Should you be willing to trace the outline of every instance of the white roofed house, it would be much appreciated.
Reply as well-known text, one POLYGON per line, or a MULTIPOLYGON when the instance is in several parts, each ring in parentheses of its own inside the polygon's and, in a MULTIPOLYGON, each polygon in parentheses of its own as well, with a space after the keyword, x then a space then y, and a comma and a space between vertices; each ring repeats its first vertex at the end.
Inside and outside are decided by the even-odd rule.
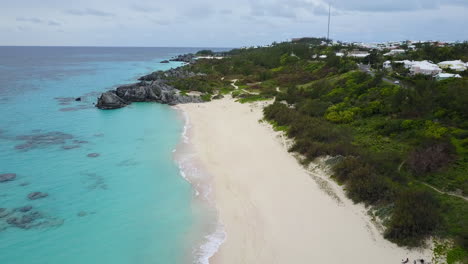
POLYGON ((348 56, 358 58, 365 58, 370 55, 370 53, 366 51, 352 51, 348 53, 348 56))
POLYGON ((443 80, 451 78, 462 78, 459 74, 445 73, 440 73, 435 76, 437 80, 443 80))
POLYGON ((344 55, 344 53, 342 52, 336 52, 335 56, 336 55, 338 57, 343 57, 344 55))
POLYGON ((443 69, 450 69, 452 70, 461 72, 467 70, 467 64, 460 60, 455 60, 453 61, 445 61, 438 63, 438 66, 443 69))
POLYGON ((405 68, 409 69, 411 74, 414 75, 420 74, 433 76, 438 74, 442 72, 442 69, 437 65, 429 61, 411 61, 405 60, 403 61, 397 61, 394 63, 403 63, 405 67, 405 68))
POLYGON ((442 72, 442 69, 437 66, 437 65, 432 63, 428 61, 415 61, 413 65, 410 68, 410 73, 414 75, 419 74, 427 75, 431 75, 433 76, 438 74, 442 72))
POLYGON ((385 61, 383 64, 383 68, 386 69, 391 69, 392 68, 391 61, 385 61))
POLYGON ((399 54, 402 54, 406 52, 404 49, 394 49, 389 52, 384 54, 384 56, 391 56, 399 54))

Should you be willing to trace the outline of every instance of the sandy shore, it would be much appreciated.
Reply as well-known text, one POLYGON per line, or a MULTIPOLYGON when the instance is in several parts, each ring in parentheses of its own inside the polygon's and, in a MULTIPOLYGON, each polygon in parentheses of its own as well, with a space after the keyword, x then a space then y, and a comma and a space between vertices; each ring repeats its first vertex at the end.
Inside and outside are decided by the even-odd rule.
POLYGON ((220 218, 225 227, 227 239, 210 262, 220 264, 233 264, 250 263, 254 264, 289 263, 401 263, 402 259, 408 257, 412 260, 423 257, 428 261, 431 255, 429 251, 410 251, 385 241, 370 220, 362 206, 354 204, 344 197, 342 190, 334 183, 327 180, 321 171, 307 172, 288 152, 277 135, 268 125, 257 122, 262 118, 261 106, 237 103, 227 98, 208 103, 180 105, 180 109, 187 113, 191 123, 190 141, 198 158, 213 178, 214 195, 220 218), (324 191, 324 184, 329 191, 324 191))

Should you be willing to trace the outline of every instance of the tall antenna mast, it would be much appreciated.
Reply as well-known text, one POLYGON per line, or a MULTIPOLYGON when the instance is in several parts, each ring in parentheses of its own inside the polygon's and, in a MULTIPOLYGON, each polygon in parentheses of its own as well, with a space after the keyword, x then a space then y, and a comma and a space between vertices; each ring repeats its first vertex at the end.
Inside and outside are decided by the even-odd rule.
POLYGON ((329 35, 330 31, 330 25, 331 9, 331 3, 329 3, 329 9, 328 24, 327 39, 328 44, 330 41, 329 35))

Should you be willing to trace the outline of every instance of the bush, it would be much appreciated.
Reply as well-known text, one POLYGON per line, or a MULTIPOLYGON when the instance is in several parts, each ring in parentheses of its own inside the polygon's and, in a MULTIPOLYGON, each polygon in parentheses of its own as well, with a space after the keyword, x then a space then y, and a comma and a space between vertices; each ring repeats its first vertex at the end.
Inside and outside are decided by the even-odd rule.
POLYGON ((417 246, 422 244, 424 239, 431 235, 438 227, 442 221, 439 203, 430 192, 421 190, 412 190, 401 193, 395 204, 395 208, 389 223, 388 229, 385 234, 385 237, 401 245, 417 246))
POLYGON ((383 199, 388 199, 390 188, 382 176, 378 175, 373 168, 368 164, 355 157, 347 157, 333 168, 334 174, 338 181, 345 184, 347 193, 352 200, 356 202, 363 202, 367 204, 374 204, 383 199))
POLYGON ((428 142, 417 148, 410 153, 408 159, 408 165, 411 171, 413 171, 416 175, 420 175, 436 171, 443 167, 444 167, 454 160, 454 148, 452 144, 448 142, 428 142))

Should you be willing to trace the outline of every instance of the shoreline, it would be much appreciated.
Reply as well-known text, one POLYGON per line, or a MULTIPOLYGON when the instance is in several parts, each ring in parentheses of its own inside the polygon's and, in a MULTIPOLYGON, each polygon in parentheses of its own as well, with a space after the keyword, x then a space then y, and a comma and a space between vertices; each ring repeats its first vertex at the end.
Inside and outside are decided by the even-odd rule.
POLYGON ((179 118, 183 121, 184 125, 181 137, 181 141, 173 151, 173 157, 179 169, 180 174, 192 187, 192 206, 196 212, 198 209, 203 216, 196 214, 196 230, 193 230, 192 234, 188 236, 189 247, 192 251, 187 253, 192 263, 201 264, 210 264, 209 260, 219 249, 222 243, 224 243, 226 236, 223 226, 219 219, 217 210, 212 195, 212 179, 208 172, 203 168, 203 164, 197 159, 193 147, 190 143, 191 124, 188 114, 177 106, 171 107, 178 112, 179 118))
POLYGON ((265 103, 241 104, 229 98, 225 98, 207 103, 179 105, 175 107, 190 119, 190 124, 186 133, 187 144, 193 149, 194 157, 200 166, 211 175, 210 183, 213 187, 212 198, 219 213, 220 221, 224 223, 226 238, 213 257, 208 257, 210 263, 308 263, 312 261, 322 263, 376 263, 399 263, 407 257, 411 260, 423 258, 427 261, 431 259, 433 253, 428 249, 417 249, 411 250, 399 247, 384 239, 378 229, 374 226, 363 205, 355 205, 346 197, 341 187, 327 179, 328 175, 317 175, 325 172, 317 165, 315 171, 306 171, 288 151, 271 127, 258 122, 263 117, 260 105, 265 103), (341 202, 321 188, 316 176, 328 183, 341 202))

